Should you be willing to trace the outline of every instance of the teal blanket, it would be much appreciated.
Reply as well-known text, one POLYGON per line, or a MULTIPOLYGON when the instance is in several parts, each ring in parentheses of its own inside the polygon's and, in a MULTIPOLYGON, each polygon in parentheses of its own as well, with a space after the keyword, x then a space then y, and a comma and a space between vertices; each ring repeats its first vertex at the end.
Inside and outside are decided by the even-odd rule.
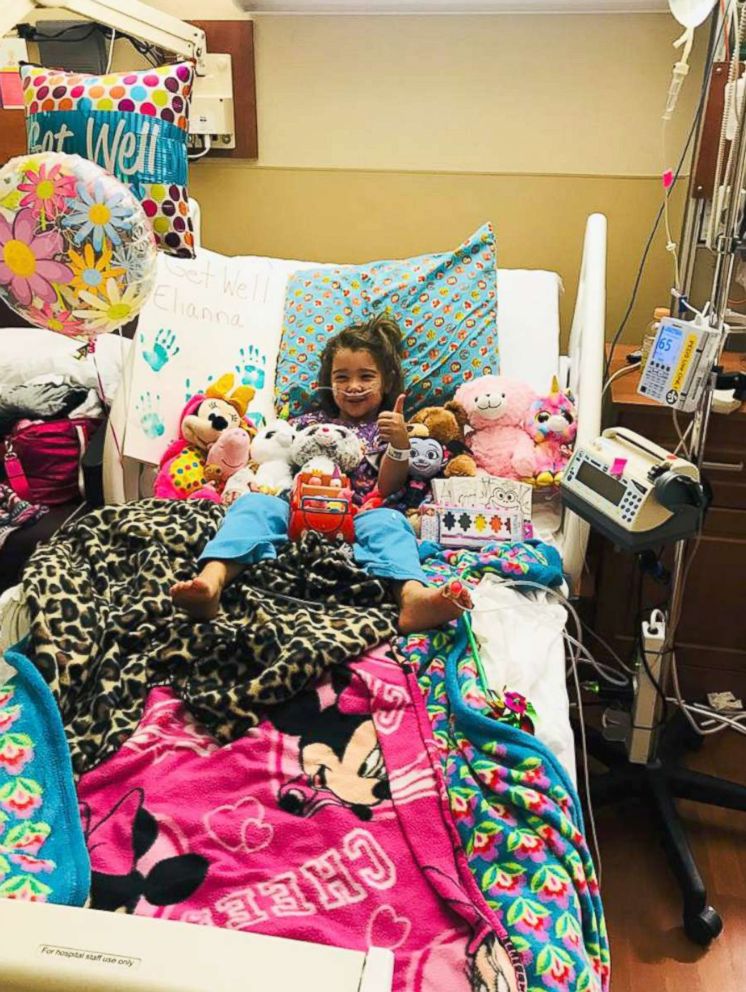
POLYGON ((5 659, 17 673, 0 688, 0 897, 80 906, 86 902, 90 886, 90 868, 79 815, 69 752, 59 712, 51 691, 30 661, 17 650, 6 652, 5 659))
MULTIPOLYGON (((500 709, 484 693, 469 646, 464 621, 425 637, 418 635, 399 641, 404 658, 415 666, 432 726, 455 823, 472 870, 488 902, 504 926, 525 967, 527 992, 606 992, 609 986, 609 947, 595 870, 585 838, 581 805, 574 786, 563 766, 542 743, 519 726, 508 708, 505 712, 509 719, 497 719, 500 709)), ((438 583, 449 577, 476 578, 489 572, 552 583, 559 561, 555 551, 543 545, 521 545, 496 547, 495 552, 445 551, 425 563, 431 582, 438 583)))

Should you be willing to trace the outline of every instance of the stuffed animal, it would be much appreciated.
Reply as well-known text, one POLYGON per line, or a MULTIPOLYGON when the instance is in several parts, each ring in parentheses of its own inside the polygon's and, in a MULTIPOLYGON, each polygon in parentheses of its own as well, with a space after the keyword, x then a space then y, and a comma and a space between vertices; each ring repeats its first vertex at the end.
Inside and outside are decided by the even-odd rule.
POLYGON ((446 477, 459 476, 476 476, 476 462, 469 452, 464 441, 464 429, 468 419, 464 409, 458 402, 450 401, 441 407, 427 407, 421 410, 412 417, 407 425, 411 443, 415 437, 429 437, 439 442, 442 447, 444 457, 442 474, 446 477))
POLYGON ((223 491, 223 504, 229 505, 246 492, 257 491, 273 494, 278 494, 291 488, 293 480, 290 458, 292 445, 295 435, 295 429, 285 420, 280 419, 267 425, 258 432, 251 443, 250 464, 232 477, 223 491))
POLYGON ((260 431, 251 443, 251 458, 255 466, 255 486, 261 490, 278 492, 292 488, 293 474, 291 468, 291 452, 296 432, 292 425, 286 420, 277 420, 260 431))
POLYGON ((386 499, 381 498, 377 490, 374 490, 373 499, 365 502, 364 508, 373 508, 377 506, 387 506, 406 514, 417 532, 419 508, 430 492, 429 480, 440 474, 446 459, 442 444, 434 438, 416 435, 410 436, 410 457, 408 478, 403 488, 386 499))
POLYGON ((157 498, 180 499, 191 497, 220 500, 216 487, 208 487, 207 453, 223 432, 230 428, 238 428, 251 434, 253 429, 244 418, 247 406, 255 394, 252 387, 240 385, 234 388, 235 378, 232 374, 226 374, 213 383, 202 393, 194 395, 187 401, 180 419, 180 437, 170 444, 162 457, 152 492, 157 498))
POLYGON ((421 437, 415 436, 410 438, 410 453, 409 474, 412 479, 422 481, 429 480, 439 475, 446 460, 446 456, 441 442, 432 437, 421 437))
POLYGON ((209 485, 215 486, 216 491, 221 492, 233 476, 248 465, 250 453, 251 439, 248 431, 240 427, 233 427, 223 431, 209 448, 206 459, 205 468, 205 477, 209 485))
POLYGON ((536 395, 528 385, 504 377, 489 375, 464 384, 456 391, 455 400, 463 406, 473 432, 467 438, 467 444, 480 468, 491 475, 511 479, 533 479, 535 463, 533 439, 526 429, 526 418, 536 395))
POLYGON ((363 450, 360 440, 352 430, 342 425, 326 423, 316 423, 308 426, 297 431, 291 447, 291 462, 303 472, 316 471, 323 475, 333 475, 336 470, 346 474, 353 472, 358 466, 363 456, 363 450))
POLYGON ((552 380, 551 391, 548 395, 538 397, 531 405, 526 422, 526 429, 533 438, 535 445, 535 474, 537 486, 551 486, 559 483, 570 456, 577 431, 577 413, 571 392, 561 392, 556 375, 552 380))

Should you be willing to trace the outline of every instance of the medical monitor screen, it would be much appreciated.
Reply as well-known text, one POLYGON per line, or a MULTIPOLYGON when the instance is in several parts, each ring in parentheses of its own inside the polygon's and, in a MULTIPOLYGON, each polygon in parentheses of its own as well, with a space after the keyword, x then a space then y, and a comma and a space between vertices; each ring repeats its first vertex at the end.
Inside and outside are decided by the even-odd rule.
POLYGON ((660 361, 670 365, 677 354, 680 348, 683 337, 683 330, 675 325, 664 325, 659 335, 658 340, 653 356, 653 361, 660 361))
POLYGON ((626 491, 626 487, 621 483, 586 461, 582 461, 576 475, 577 480, 590 488, 614 505, 618 506, 626 491))

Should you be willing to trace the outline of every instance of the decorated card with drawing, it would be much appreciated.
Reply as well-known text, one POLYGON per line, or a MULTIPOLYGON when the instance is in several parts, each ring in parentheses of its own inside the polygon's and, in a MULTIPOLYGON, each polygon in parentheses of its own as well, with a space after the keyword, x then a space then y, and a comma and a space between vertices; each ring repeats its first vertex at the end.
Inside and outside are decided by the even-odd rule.
POLYGON ((462 507, 474 507, 511 510, 519 509, 524 520, 531 520, 533 487, 520 481, 487 475, 478 475, 474 477, 452 477, 445 479, 434 479, 431 483, 434 503, 462 507))
POLYGON ((180 414, 187 398, 226 372, 232 372, 240 384, 252 386, 256 392, 247 414, 255 419, 272 416, 276 357, 280 342, 286 283, 291 272, 317 264, 255 257, 227 257, 200 248, 194 260, 176 259, 159 252, 155 290, 140 315, 135 341, 135 352, 124 454, 140 461, 157 464, 168 443, 178 436, 180 414))

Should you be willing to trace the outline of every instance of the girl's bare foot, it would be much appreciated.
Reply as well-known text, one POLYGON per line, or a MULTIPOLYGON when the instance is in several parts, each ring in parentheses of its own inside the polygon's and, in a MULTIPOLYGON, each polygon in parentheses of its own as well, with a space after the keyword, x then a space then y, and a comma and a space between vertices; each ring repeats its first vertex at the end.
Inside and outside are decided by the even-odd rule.
POLYGON ((442 587, 427 587, 416 581, 412 580, 403 583, 400 592, 400 610, 398 626, 400 634, 411 634, 432 629, 458 618, 465 610, 470 609, 473 605, 470 593, 467 587, 459 582, 452 582, 442 587))
POLYGON ((205 563, 197 577, 189 581, 179 582, 171 586, 170 593, 175 605, 185 611, 195 620, 210 620, 215 618, 219 612, 220 600, 223 590, 245 567, 240 563, 215 559, 205 563))
POLYGON ((196 620, 212 620, 218 615, 220 596, 223 587, 215 581, 210 581, 202 577, 198 577, 189 581, 178 582, 170 588, 170 594, 175 605, 186 612, 189 616, 196 620))

